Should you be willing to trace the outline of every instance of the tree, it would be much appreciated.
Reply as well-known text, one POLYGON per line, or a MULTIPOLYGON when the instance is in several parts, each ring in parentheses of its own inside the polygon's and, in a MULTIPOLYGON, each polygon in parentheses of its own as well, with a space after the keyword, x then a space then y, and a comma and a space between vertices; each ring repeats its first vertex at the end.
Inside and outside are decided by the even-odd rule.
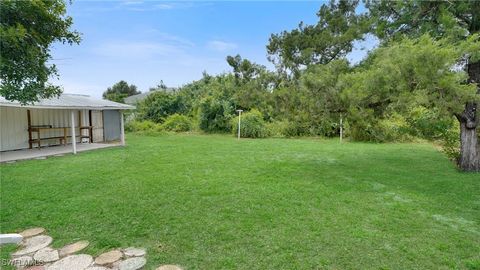
POLYGON ((269 56, 269 60, 275 64, 281 71, 292 71, 295 76, 298 76, 301 69, 313 64, 326 64, 333 60, 341 58, 348 54, 352 50, 354 41, 362 38, 367 31, 369 22, 364 14, 359 14, 356 12, 359 2, 358 0, 343 0, 337 1, 331 0, 329 4, 322 5, 317 15, 320 19, 316 25, 305 25, 301 22, 298 28, 293 30, 271 35, 267 49, 269 56))
POLYGON ((137 105, 138 117, 143 120, 149 120, 158 123, 163 123, 167 117, 176 113, 183 114, 187 111, 178 94, 172 92, 168 92, 164 90, 160 90, 150 94, 142 101, 137 105))
POLYGON ((80 33, 70 30, 73 22, 71 17, 66 15, 66 3, 62 0, 37 0, 27 1, 1 0, 0 6, 0 94, 8 100, 17 101, 23 104, 36 102, 41 98, 49 98, 59 95, 62 91, 61 87, 48 83, 49 78, 58 78, 59 74, 55 64, 48 63, 52 58, 50 51, 51 45, 55 42, 67 43, 71 45, 80 43, 80 33))
POLYGON ((160 82, 156 85, 158 86, 152 87, 148 90, 150 91, 165 90, 167 90, 168 87, 166 85, 163 81, 164 80, 160 80, 160 82))
POLYGON ((260 110, 268 119, 271 115, 273 109, 270 103, 270 98, 269 98, 275 79, 274 73, 268 71, 265 66, 254 63, 246 59, 244 59, 239 55, 226 57, 228 64, 232 67, 235 78, 235 90, 234 99, 238 109, 249 110, 254 108, 260 110))
MULTIPOLYGON (((447 39, 455 45, 470 38, 479 39, 474 35, 480 33, 480 1, 471 0, 467 1, 373 1, 368 0, 366 4, 374 23, 373 30, 384 42, 400 38, 404 35, 416 37, 427 33, 436 39, 447 39)), ((476 98, 465 102, 463 111, 454 113, 460 124, 461 152, 459 162, 460 168, 466 171, 480 171, 480 146, 478 130, 480 123, 480 117, 477 109, 479 105, 476 98)), ((475 51, 465 51, 463 58, 465 62, 465 69, 468 75, 466 82, 477 85, 477 94, 480 95, 480 59, 475 51)))
POLYGON ((107 89, 103 94, 103 98, 106 99, 113 101, 122 103, 124 102, 124 98, 141 93, 142 92, 138 91, 136 86, 132 84, 133 85, 127 85, 129 84, 125 81, 122 80, 107 89))
POLYGON ((338 121, 346 112, 346 106, 342 96, 342 88, 340 83, 341 77, 348 73, 350 69, 348 61, 343 58, 338 60, 334 60, 324 65, 320 64, 314 65, 310 65, 300 78, 301 82, 302 101, 299 109, 305 111, 308 116, 308 121, 310 126, 315 128, 316 135, 329 136, 335 136, 339 131, 338 121))
POLYGON ((446 119, 441 116, 452 116, 463 111, 463 103, 476 99, 476 86, 472 84, 466 84, 467 73, 462 70, 455 69, 458 60, 464 53, 463 47, 469 47, 480 51, 480 41, 467 40, 461 44, 454 45, 445 40, 433 40, 428 34, 417 39, 408 39, 392 42, 376 50, 370 57, 368 65, 342 78, 344 100, 348 102, 348 118, 356 124, 352 127, 355 139, 367 139, 380 141, 384 139, 384 130, 382 130, 382 123, 395 117, 408 115, 412 108, 424 107, 436 112, 439 119, 446 119))

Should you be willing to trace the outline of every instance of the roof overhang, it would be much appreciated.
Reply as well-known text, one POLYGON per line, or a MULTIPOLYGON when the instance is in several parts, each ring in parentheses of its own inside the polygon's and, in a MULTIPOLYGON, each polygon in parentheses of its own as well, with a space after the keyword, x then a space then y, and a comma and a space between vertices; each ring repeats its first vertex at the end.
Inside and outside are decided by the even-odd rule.
POLYGON ((18 102, 14 101, 9 101, 2 97, 0 97, 0 107, 14 107, 21 108, 44 109, 76 110, 128 110, 135 109, 135 106, 115 102, 108 100, 95 99, 85 95, 66 94, 62 94, 59 96, 54 98, 48 99, 42 99, 34 104, 29 104, 23 105, 18 102))

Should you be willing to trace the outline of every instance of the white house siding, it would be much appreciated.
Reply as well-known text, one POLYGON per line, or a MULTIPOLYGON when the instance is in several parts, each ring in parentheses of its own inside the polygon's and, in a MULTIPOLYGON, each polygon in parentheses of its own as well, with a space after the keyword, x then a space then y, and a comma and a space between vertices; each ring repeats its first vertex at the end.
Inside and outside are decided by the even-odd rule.
MULTIPOLYGON (((1 147, 0 151, 14 150, 28 148, 28 124, 27 109, 25 108, 11 107, 0 107, 1 111, 1 129, 1 147)), ((30 108, 31 122, 31 126, 46 125, 50 125, 53 127, 71 127, 71 110, 57 109, 42 109, 30 108)), ((63 136, 63 130, 41 130, 41 137, 50 137, 63 136)), ((82 123, 80 124, 85 126, 89 124, 89 119, 88 110, 80 110, 82 123)), ((42 146, 55 145, 59 143, 59 139, 53 139, 51 140, 42 140, 41 142, 42 146)), ((76 123, 75 126, 79 126, 78 120, 79 110, 74 110, 76 123)), ((37 138, 37 132, 32 132, 32 139, 37 138)), ((69 130, 67 132, 67 136, 71 136, 69 130)), ((87 134, 88 130, 84 130, 83 133, 87 134)), ((79 134, 79 130, 77 129, 75 134, 79 134)), ((68 139, 68 143, 70 143, 72 139, 68 139)), ((32 146, 37 147, 36 142, 32 146)))
POLYGON ((28 148, 28 126, 26 108, 4 107, 0 107, 0 151, 3 151, 19 149, 28 148))

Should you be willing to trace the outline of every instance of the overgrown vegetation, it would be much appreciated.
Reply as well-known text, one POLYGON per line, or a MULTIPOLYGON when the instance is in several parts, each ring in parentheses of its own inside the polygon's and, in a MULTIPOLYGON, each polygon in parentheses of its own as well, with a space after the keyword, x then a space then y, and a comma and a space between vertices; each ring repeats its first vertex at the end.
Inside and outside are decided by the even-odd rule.
MULTIPOLYGON (((257 110, 254 109, 242 115, 240 120, 241 120, 240 132, 242 137, 253 138, 264 138, 269 136, 270 132, 267 127, 262 114, 257 110)), ((239 117, 236 117, 232 122, 232 130, 233 134, 238 134, 238 127, 239 117)))
POLYGON ((415 1, 408 3, 383 1, 375 2, 366 1, 367 12, 357 13, 359 2, 339 0, 323 5, 318 14, 319 20, 316 25, 301 25, 296 29, 272 35, 267 46, 269 58, 278 69, 273 72, 240 56, 228 56, 226 60, 233 72, 212 76, 205 73, 202 79, 183 86, 174 93, 163 92, 146 100, 139 105, 139 119, 162 123, 167 115, 182 114, 194 119, 201 131, 224 133, 236 128, 232 123, 238 109, 253 113, 246 116, 261 115, 265 123, 255 120, 255 128, 245 126, 245 137, 283 136, 313 136, 332 137, 339 136, 340 118, 344 121, 345 135, 352 140, 377 142, 410 141, 418 138, 441 142, 450 157, 459 161, 461 167, 466 170, 480 170, 480 146, 476 141, 478 137, 475 105, 479 98, 480 68, 475 72, 476 63, 480 66, 480 21, 477 16, 467 16, 473 12, 480 11, 480 1, 471 1, 450 3, 442 1, 427 2, 415 1), (368 35, 379 38, 380 45, 369 53, 361 62, 353 64, 346 61, 346 55, 353 49, 353 42, 360 40, 368 35), (425 15, 424 10, 433 11, 425 15), (459 139, 463 137, 461 149, 459 139))
MULTIPOLYGON (((278 75, 237 56, 236 62, 229 58, 235 72, 213 76, 205 74, 203 78, 185 86, 174 92, 161 91, 151 95, 138 105, 137 119, 163 124, 169 115, 181 114, 198 122, 198 128, 205 132, 228 132, 233 129, 236 134, 236 109, 242 109, 246 111, 241 132, 245 137, 283 136, 287 137, 304 136, 338 137, 340 116, 344 121, 345 135, 353 140, 381 142, 398 141, 409 141, 418 138, 441 142, 452 159, 458 158, 458 132, 453 132, 458 126, 453 116, 454 112, 462 109, 462 104, 475 96, 475 86, 464 84, 465 72, 447 68, 454 66, 461 53, 456 47, 447 45, 423 35, 419 40, 407 39, 389 44, 374 51, 360 65, 352 66, 344 59, 335 60, 325 65, 312 65, 299 74, 297 79, 279 79, 278 75), (425 59, 431 62, 425 69, 425 59)), ((172 131, 186 131, 173 128, 172 131)))

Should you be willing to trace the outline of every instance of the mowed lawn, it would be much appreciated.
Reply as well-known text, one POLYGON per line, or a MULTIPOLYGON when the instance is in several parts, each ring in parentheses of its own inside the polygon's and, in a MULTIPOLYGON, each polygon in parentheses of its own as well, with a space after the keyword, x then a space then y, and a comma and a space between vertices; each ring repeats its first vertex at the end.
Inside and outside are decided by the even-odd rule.
MULTIPOLYGON (((55 248, 82 239, 92 242, 86 252, 94 256, 112 248, 134 246, 147 248, 148 270, 165 263, 177 264, 187 269, 480 269, 480 174, 459 173, 445 156, 430 144, 394 144, 340 143, 336 140, 304 139, 263 139, 238 141, 230 136, 185 135, 143 136, 128 134, 126 147, 106 149, 59 157, 1 165, 1 232, 12 232, 35 226, 45 227, 53 238, 55 248)), ((2 257, 7 258, 10 248, 2 248, 2 257)))

